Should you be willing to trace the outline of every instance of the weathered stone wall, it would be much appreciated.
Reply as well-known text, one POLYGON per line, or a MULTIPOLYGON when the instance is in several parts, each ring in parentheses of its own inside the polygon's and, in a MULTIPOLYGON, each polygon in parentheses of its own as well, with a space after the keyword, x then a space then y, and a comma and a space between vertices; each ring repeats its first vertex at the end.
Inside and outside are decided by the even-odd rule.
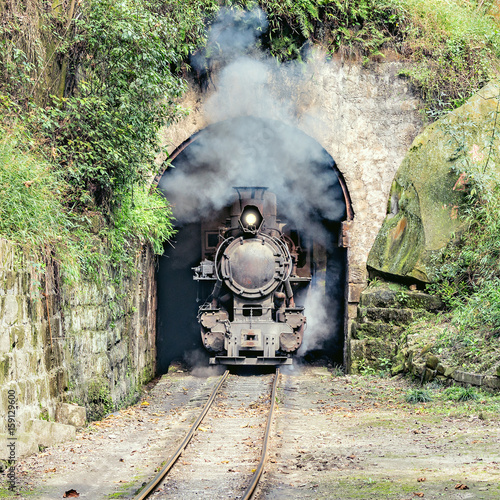
POLYGON ((443 304, 439 298, 419 291, 412 291, 406 290, 395 284, 368 287, 361 295, 356 318, 352 325, 351 354, 351 369, 355 374, 370 368, 378 370, 396 362, 395 357, 399 354, 398 347, 399 340, 407 325, 416 319, 429 316, 442 308, 443 304))
POLYGON ((355 217, 344 226, 344 245, 349 246, 348 259, 348 324, 346 328, 346 362, 349 367, 350 323, 355 316, 360 294, 366 285, 366 265, 367 257, 387 212, 387 201, 394 176, 410 145, 422 126, 417 99, 412 93, 406 81, 397 75, 403 66, 398 62, 386 62, 364 66, 360 63, 339 60, 327 61, 320 56, 306 64, 292 70, 286 67, 279 71, 269 70, 268 74, 255 79, 253 74, 263 69, 255 62, 255 72, 245 72, 246 67, 225 80, 223 75, 213 75, 208 90, 202 92, 193 82, 190 90, 181 104, 190 109, 190 115, 164 130, 164 142, 171 153, 194 134, 215 121, 233 117, 249 115, 280 120, 298 128, 318 141, 334 159, 345 179, 355 217), (250 93, 240 92, 253 79, 254 86, 250 93))
POLYGON ((390 368, 391 374, 408 373, 426 383, 436 378, 443 383, 453 383, 465 385, 473 385, 490 389, 500 389, 500 364, 496 364, 485 373, 470 373, 451 365, 433 350, 432 339, 420 338, 418 333, 408 333, 407 325, 420 318, 429 321, 445 306, 438 296, 426 294, 420 291, 410 291, 394 283, 370 286, 361 295, 356 318, 352 325, 351 354, 351 370, 355 373, 362 373, 367 370, 381 370, 390 368))
MULTIPOLYGON (((10 242, 0 239, 0 411, 7 416, 8 391, 13 390, 17 398, 16 423, 19 442, 17 452, 22 455, 38 450, 37 436, 28 430, 38 428, 32 420, 55 420, 57 402, 77 402, 88 407, 99 403, 115 405, 132 398, 140 385, 153 377, 155 370, 155 357, 156 288, 153 256, 147 248, 138 251, 136 271, 121 284, 107 283, 102 286, 86 282, 70 287, 61 283, 57 271, 57 263, 49 260, 46 266, 34 263, 10 242)), ((1 419, 0 437, 5 437, 7 419, 1 419)), ((6 454, 6 447, 0 444, 0 459, 6 454)))

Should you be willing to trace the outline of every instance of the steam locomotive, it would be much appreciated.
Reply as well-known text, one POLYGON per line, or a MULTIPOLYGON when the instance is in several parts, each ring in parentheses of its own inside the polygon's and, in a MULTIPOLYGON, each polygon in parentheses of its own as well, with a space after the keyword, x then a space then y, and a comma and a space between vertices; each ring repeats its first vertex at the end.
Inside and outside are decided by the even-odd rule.
POLYGON ((214 357, 210 358, 210 364, 238 365, 269 365, 292 364, 292 356, 300 347, 306 325, 303 306, 296 305, 295 294, 305 289, 311 280, 311 260, 310 251, 302 245, 300 234, 278 220, 276 196, 264 187, 237 187, 235 200, 230 208, 213 219, 202 224, 203 260, 194 270, 194 278, 199 284, 199 292, 204 298, 198 312, 203 345, 214 357))

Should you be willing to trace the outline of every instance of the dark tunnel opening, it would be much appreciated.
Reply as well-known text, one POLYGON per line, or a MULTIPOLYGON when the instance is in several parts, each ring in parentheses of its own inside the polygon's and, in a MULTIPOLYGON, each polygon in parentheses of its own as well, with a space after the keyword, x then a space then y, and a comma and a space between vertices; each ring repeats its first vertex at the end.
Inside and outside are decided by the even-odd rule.
POLYGON ((267 185, 277 196, 279 218, 288 226, 303 232, 311 253, 314 271, 312 282, 315 292, 305 291, 297 299, 300 304, 305 304, 308 327, 304 335, 304 350, 295 358, 308 362, 320 361, 343 365, 345 298, 347 267, 347 249, 339 246, 342 220, 346 220, 348 209, 343 181, 333 159, 316 141, 297 129, 275 121, 246 117, 210 125, 180 147, 172 163, 162 176, 159 187, 173 205, 174 215, 178 221, 178 232, 172 245, 167 244, 157 270, 158 298, 157 327, 157 370, 159 374, 166 373, 172 361, 182 361, 190 365, 208 365, 209 354, 203 349, 197 315, 200 298, 198 284, 194 281, 192 268, 198 266, 202 258, 202 213, 209 220, 230 204, 233 186, 240 185, 267 185), (306 181, 308 175, 321 180, 321 195, 334 201, 334 212, 327 201, 318 202, 317 188, 306 181), (220 198, 214 204, 212 184, 222 184, 220 198), (258 170, 251 175, 251 166, 255 164, 272 166, 267 170, 258 170), (273 172, 272 164, 287 164, 279 180, 279 166, 273 172), (312 328, 318 338, 305 341, 312 328), (203 202, 210 190, 211 202, 203 202), (323 311, 314 310, 320 301, 323 311), (250 155, 254 162, 248 167, 247 162, 250 155), (297 143, 303 149, 297 155, 297 143), (184 182, 177 182, 181 173, 184 182), (309 204, 308 196, 314 199, 309 204))

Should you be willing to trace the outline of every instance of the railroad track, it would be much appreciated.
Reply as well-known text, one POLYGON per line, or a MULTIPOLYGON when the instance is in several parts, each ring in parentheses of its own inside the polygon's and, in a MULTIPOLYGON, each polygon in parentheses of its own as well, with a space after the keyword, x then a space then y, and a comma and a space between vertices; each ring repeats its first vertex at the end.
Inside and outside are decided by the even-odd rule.
POLYGON ((134 500, 170 498, 190 498, 190 493, 196 494, 197 498, 204 495, 208 498, 236 498, 247 500, 252 498, 263 472, 266 461, 280 369, 276 369, 270 390, 272 375, 245 377, 230 375, 227 370, 216 384, 209 398, 179 447, 153 479, 135 496, 134 500), (259 441, 263 442, 259 452, 260 460, 253 458, 258 451, 254 445, 259 441), (195 434, 197 442, 185 450, 195 434), (242 483, 247 488, 242 491, 242 483), (265 431, 262 436, 262 425, 265 431))

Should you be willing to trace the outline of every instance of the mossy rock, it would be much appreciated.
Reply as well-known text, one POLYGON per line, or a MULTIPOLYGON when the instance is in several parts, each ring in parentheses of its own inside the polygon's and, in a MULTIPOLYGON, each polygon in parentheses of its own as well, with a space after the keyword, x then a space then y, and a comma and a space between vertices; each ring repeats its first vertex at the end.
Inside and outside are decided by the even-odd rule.
POLYGON ((369 322, 357 323, 353 323, 352 336, 355 339, 362 339, 370 337, 373 338, 392 339, 396 339, 402 334, 402 328, 400 327, 382 322, 375 322, 367 321, 369 322))
POLYGON ((371 338, 357 340, 353 339, 351 341, 351 373, 358 373, 364 368, 370 367, 379 370, 382 359, 392 359, 394 355, 396 347, 396 344, 385 339, 371 338))
MULTIPOLYGON (((414 141, 395 177, 391 189, 386 218, 370 252, 367 264, 370 271, 401 281, 429 282, 432 278, 433 260, 461 229, 458 210, 465 193, 465 188, 459 173, 464 162, 484 162, 488 154, 500 92, 499 82, 491 82, 462 106, 426 128, 414 141)), ((500 178, 500 166, 489 161, 489 166, 497 170, 492 177, 500 178)), ((500 147, 500 134, 496 134, 494 148, 500 147)))
POLYGON ((363 317, 362 321, 382 322, 397 325, 409 324, 414 318, 413 310, 404 308, 366 308, 358 307, 358 316, 363 317))
POLYGON ((362 292, 360 300, 360 306, 368 308, 393 308, 418 309, 435 312, 442 309, 444 305, 441 299, 435 295, 430 295, 421 291, 415 291, 400 289, 402 290, 392 290, 386 285, 382 285, 374 288, 368 288, 362 292))

